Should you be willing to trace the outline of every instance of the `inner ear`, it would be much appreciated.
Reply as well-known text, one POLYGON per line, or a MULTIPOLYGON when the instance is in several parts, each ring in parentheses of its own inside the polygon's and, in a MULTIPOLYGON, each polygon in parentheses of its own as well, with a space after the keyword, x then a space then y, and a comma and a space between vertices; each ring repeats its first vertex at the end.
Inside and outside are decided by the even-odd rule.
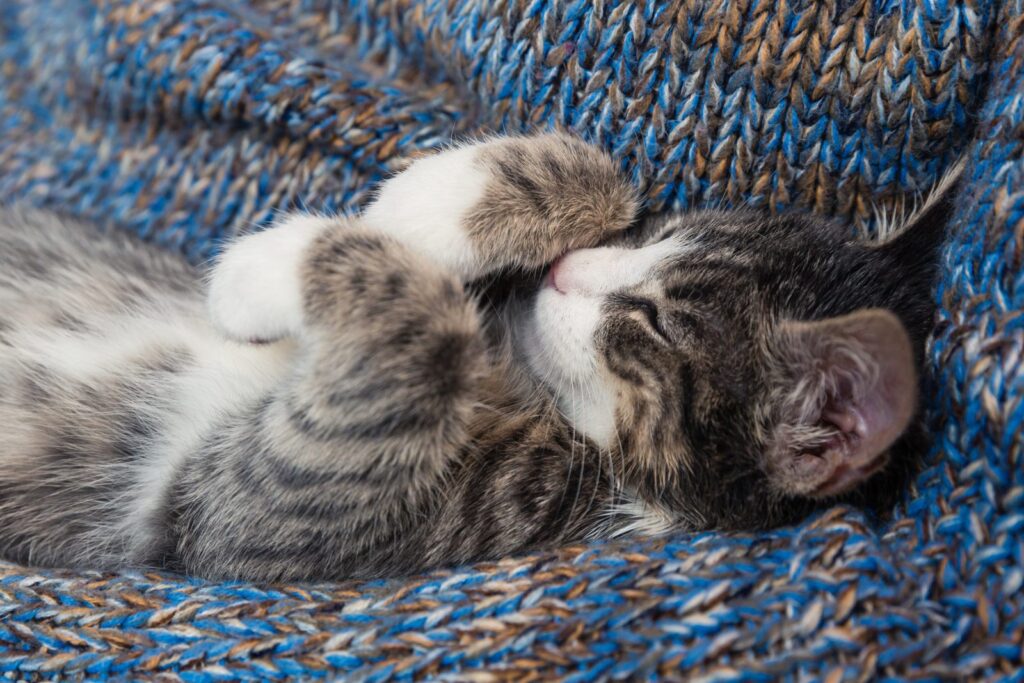
POLYGON ((844 493, 886 465, 887 450, 907 428, 917 407, 917 376, 912 345, 904 327, 897 317, 885 309, 865 309, 845 316, 810 322, 785 322, 779 326, 777 360, 781 367, 781 407, 768 463, 768 472, 776 486, 788 494, 822 497, 844 493))

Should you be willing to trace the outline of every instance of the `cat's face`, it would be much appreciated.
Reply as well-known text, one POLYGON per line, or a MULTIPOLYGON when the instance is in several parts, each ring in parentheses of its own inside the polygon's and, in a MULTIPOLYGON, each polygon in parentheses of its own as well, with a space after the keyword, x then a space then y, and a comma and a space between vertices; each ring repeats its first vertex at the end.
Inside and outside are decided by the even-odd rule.
POLYGON ((533 371, 553 392, 572 427, 616 456, 617 476, 626 489, 683 525, 748 528, 784 522, 792 513, 855 490, 890 465, 890 448, 907 428, 917 408, 917 368, 929 315, 931 262, 916 253, 908 264, 906 238, 887 245, 860 244, 834 225, 803 217, 768 218, 755 212, 706 212, 651 219, 610 246, 571 252, 552 265, 532 309, 526 353, 533 371))

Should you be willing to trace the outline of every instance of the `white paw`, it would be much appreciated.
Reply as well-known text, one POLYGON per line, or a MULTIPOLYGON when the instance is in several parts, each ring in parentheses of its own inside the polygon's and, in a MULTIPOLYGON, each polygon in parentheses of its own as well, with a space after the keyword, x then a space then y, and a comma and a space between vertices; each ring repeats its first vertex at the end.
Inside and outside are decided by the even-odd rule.
POLYGON ((482 265, 474 252, 462 220, 482 199, 490 175, 476 162, 482 143, 448 150, 414 161, 407 169, 384 182, 378 190, 376 198, 361 217, 366 224, 391 236, 445 267, 467 281, 483 274, 482 265))
POLYGON ((329 218, 293 213, 271 228, 247 235, 228 245, 211 273, 207 301, 209 313, 215 326, 228 337, 241 342, 272 341, 294 334, 301 327, 303 316, 302 286, 300 271, 307 248, 317 236, 332 223, 329 218))

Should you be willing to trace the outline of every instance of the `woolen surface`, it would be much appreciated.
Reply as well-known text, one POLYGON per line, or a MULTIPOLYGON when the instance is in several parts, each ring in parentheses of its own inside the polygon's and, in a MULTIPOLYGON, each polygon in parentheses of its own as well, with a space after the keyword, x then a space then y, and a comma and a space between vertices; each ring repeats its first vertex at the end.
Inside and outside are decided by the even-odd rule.
POLYGON ((388 583, 285 586, 222 584, 158 574, 42 571, 0 563, 0 673, 15 680, 115 677, 194 681, 304 677, 398 680, 435 675, 474 680, 564 677, 575 680, 706 676, 710 680, 929 678, 1024 679, 1024 274, 1024 2, 1017 0, 571 2, 399 0, 17 1, 0 4, 0 200, 33 203, 116 224, 199 261, 212 255, 220 238, 269 223, 275 211, 298 206, 354 210, 366 202, 371 186, 407 157, 456 136, 554 126, 568 128, 610 150, 646 191, 650 209, 742 203, 817 211, 871 228, 871 201, 889 206, 928 187, 960 153, 968 156, 967 176, 937 293, 940 315, 929 357, 934 386, 926 399, 935 440, 927 468, 889 523, 839 507, 794 528, 753 536, 685 535, 659 540, 583 546, 388 583))

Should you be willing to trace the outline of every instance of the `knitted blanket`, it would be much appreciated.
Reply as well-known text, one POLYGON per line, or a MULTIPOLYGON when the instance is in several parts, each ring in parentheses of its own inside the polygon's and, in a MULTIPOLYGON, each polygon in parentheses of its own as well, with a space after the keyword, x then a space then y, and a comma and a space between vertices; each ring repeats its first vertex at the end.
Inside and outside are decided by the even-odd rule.
POLYGON ((218 238, 268 223, 276 210, 296 206, 355 210, 400 159, 463 134, 559 126, 608 148, 644 189, 651 209, 740 203, 834 214, 870 231, 873 202, 888 207, 928 187, 957 156, 968 155, 967 182, 943 259, 939 317, 929 355, 934 382, 926 400, 935 441, 927 466, 890 521, 878 522, 851 508, 834 508, 798 526, 758 535, 685 534, 662 539, 585 545, 389 582, 272 586, 209 582, 166 574, 51 571, 0 564, 0 672, 9 679, 273 680, 292 677, 384 681, 431 677, 458 680, 703 678, 707 680, 1024 679, 1024 18, 1024 0, 668 0, 661 2, 594 0, 9 0, 0 4, 0 201, 26 201, 118 225, 198 261, 215 253, 218 238))

